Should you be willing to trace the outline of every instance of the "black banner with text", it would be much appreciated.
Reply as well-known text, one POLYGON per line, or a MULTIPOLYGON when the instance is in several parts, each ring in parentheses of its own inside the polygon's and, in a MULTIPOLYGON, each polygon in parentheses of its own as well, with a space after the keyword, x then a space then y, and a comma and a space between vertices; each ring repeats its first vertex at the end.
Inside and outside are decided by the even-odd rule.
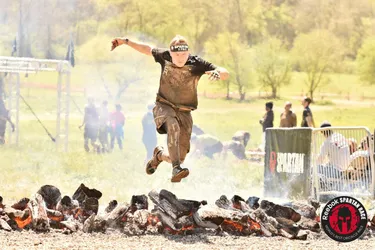
POLYGON ((292 129, 267 129, 266 132, 265 162, 264 177, 264 192, 265 196, 280 197, 308 197, 310 193, 310 162, 311 146, 312 130, 308 128, 296 128, 292 129))

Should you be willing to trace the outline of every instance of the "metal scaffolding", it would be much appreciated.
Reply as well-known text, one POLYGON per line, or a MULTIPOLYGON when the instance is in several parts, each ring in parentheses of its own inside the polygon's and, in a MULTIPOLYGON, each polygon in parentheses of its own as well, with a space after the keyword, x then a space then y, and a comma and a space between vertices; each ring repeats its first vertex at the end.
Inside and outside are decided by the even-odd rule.
POLYGON ((69 62, 64 60, 52 60, 28 58, 12 57, 4 57, 0 56, 0 72, 7 73, 9 74, 9 80, 7 85, 8 107, 11 112, 15 115, 15 140, 13 140, 11 131, 8 132, 9 143, 19 144, 19 110, 20 88, 20 73, 24 73, 31 74, 39 72, 58 72, 57 90, 56 131, 56 135, 55 137, 57 150, 63 145, 65 151, 69 150, 68 149, 69 122, 70 98, 70 76, 71 66, 69 62))

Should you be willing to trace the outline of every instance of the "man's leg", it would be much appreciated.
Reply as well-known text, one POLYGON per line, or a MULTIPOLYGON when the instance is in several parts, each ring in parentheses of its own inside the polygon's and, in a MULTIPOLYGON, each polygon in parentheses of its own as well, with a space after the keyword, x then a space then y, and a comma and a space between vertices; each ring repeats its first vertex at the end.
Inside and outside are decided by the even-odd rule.
POLYGON ((110 147, 112 151, 114 149, 115 137, 115 131, 113 131, 113 128, 110 133, 111 142, 109 143, 111 144, 110 147))
POLYGON ((91 126, 93 127, 90 127, 88 135, 89 135, 89 138, 91 142, 91 146, 92 146, 94 152, 99 153, 100 153, 99 150, 100 146, 97 143, 99 132, 99 128, 95 126, 91 126))
POLYGON ((179 123, 175 117, 168 117, 163 125, 164 128, 167 133, 168 151, 163 149, 162 147, 156 147, 154 150, 154 157, 148 163, 145 171, 149 174, 153 174, 157 166, 163 161, 165 161, 172 164, 173 169, 172 173, 172 177, 171 182, 180 182, 182 178, 187 177, 189 173, 188 169, 184 168, 184 169, 180 167, 181 162, 181 152, 183 161, 187 153, 186 146, 182 153, 181 151, 180 146, 180 132, 181 132, 179 123), (152 167, 154 170, 150 171, 152 167))
POLYGON ((117 142, 118 144, 120 149, 122 150, 123 148, 122 142, 122 138, 123 134, 122 136, 121 132, 120 132, 116 134, 117 142))
POLYGON ((101 148, 100 149, 101 153, 104 153, 105 149, 104 138, 104 131, 103 127, 100 127, 99 131, 98 140, 99 138, 99 143, 101 148))
POLYGON ((164 126, 166 131, 167 131, 167 141, 168 151, 164 150, 159 154, 158 155, 158 159, 162 161, 165 161, 172 164, 172 167, 181 165, 180 164, 180 143, 179 145, 180 137, 180 126, 176 118, 174 117, 168 117, 165 122, 164 126))
POLYGON ((84 132, 84 148, 86 152, 89 152, 90 150, 88 145, 89 141, 88 133, 88 129, 89 128, 85 127, 84 132))
POLYGON ((181 112, 178 118, 171 118, 167 119, 166 124, 165 123, 168 136, 168 153, 163 150, 160 156, 162 160, 169 160, 172 164, 173 168, 171 182, 180 182, 181 180, 189 175, 189 170, 186 168, 181 168, 180 164, 181 165, 185 159, 186 156, 189 151, 190 147, 191 126, 190 126, 181 122, 185 119, 181 119, 181 112))

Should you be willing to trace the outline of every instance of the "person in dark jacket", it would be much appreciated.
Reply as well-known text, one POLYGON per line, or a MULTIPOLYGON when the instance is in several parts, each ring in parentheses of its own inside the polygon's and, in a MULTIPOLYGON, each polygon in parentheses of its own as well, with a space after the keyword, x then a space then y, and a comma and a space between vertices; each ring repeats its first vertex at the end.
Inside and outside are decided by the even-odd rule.
POLYGON ((259 121, 262 126, 263 132, 262 139, 262 143, 260 147, 261 150, 264 150, 265 146, 265 132, 267 128, 272 128, 273 126, 274 117, 273 106, 273 102, 268 102, 265 104, 266 108, 266 112, 262 119, 259 121))
POLYGON ((303 107, 304 107, 302 120, 301 127, 315 127, 315 125, 311 109, 310 110, 310 105, 312 101, 311 98, 308 97, 304 97, 302 101, 302 103, 303 107))

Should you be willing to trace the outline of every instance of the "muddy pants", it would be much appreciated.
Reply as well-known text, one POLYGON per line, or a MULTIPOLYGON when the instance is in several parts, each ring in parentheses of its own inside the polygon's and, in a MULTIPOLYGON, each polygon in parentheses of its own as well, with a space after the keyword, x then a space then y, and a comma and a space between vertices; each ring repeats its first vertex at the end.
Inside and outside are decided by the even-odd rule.
POLYGON ((154 107, 153 112, 155 122, 157 130, 159 134, 167 134, 168 152, 164 151, 161 157, 161 160, 171 163, 173 167, 182 164, 186 156, 190 149, 190 139, 192 131, 193 122, 192 117, 190 111, 185 111, 177 110, 166 104, 158 102, 156 102, 156 106, 154 107))

